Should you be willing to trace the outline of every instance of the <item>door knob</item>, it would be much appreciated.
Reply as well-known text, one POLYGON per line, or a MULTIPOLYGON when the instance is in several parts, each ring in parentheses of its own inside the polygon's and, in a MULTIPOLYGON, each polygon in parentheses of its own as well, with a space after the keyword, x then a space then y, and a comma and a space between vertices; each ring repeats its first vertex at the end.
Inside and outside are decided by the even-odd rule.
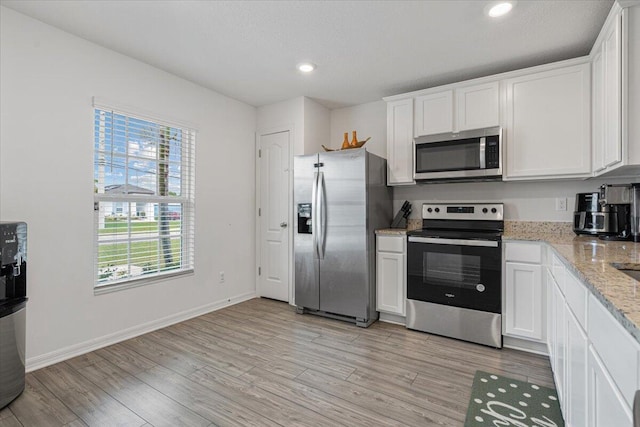
POLYGON ((286 228, 288 224, 285 222, 281 222, 280 225, 281 228, 286 228))

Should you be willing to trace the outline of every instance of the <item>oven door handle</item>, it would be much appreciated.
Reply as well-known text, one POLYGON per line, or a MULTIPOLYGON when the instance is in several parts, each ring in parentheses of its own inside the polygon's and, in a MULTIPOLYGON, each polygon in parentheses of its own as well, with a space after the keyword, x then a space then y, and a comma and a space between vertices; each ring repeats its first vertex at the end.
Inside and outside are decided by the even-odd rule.
POLYGON ((409 236, 408 239, 409 242, 422 243, 437 244, 446 245, 465 246, 488 247, 493 247, 497 248, 500 244, 496 241, 480 240, 458 239, 434 238, 429 238, 413 236, 409 236))

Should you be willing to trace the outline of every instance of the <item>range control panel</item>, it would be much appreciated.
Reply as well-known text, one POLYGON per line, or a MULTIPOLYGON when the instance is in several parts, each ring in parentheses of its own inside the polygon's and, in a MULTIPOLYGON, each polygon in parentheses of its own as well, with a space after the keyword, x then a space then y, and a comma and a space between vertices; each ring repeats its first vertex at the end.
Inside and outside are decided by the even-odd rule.
POLYGON ((473 220, 497 220, 502 221, 504 216, 504 207, 502 203, 424 203, 422 209, 422 219, 473 220))

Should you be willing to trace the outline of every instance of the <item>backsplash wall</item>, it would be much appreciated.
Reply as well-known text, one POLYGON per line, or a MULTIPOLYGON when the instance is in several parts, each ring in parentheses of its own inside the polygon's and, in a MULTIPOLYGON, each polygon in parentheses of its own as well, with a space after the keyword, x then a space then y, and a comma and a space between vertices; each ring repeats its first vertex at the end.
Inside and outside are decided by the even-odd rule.
POLYGON ((619 178, 613 179, 598 178, 581 181, 493 182, 454 183, 436 184, 419 184, 411 186, 398 186, 393 188, 394 208, 394 214, 398 210, 404 201, 408 199, 412 204, 412 212, 409 219, 420 219, 422 203, 435 201, 442 202, 449 202, 453 201, 464 202, 484 201, 491 202, 503 202, 505 206, 505 220, 530 221, 558 221, 567 222, 572 221, 576 193, 596 191, 602 183, 614 184, 631 182, 631 178, 623 179, 619 178), (567 198, 567 211, 555 211, 556 199, 560 197, 567 198))

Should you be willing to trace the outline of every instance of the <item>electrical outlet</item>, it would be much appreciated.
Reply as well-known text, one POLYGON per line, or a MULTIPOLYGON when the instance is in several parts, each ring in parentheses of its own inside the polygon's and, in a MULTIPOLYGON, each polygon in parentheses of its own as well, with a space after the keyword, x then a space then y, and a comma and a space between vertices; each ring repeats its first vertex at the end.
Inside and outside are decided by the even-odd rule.
POLYGON ((555 207, 556 211, 566 211, 567 209, 567 200, 565 197, 555 198, 555 207))
POLYGON ((224 271, 220 271, 219 274, 219 283, 224 283, 225 281, 225 275, 224 271))

